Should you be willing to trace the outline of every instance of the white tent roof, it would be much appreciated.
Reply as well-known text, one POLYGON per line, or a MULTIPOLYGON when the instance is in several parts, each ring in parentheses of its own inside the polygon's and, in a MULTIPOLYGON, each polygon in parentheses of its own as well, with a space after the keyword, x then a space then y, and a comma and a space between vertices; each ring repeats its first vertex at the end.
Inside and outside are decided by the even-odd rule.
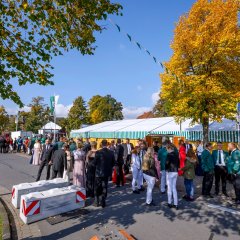
POLYGON ((61 130, 62 129, 61 126, 58 125, 53 122, 49 122, 40 129, 42 130, 52 130, 56 129, 57 130, 61 130))

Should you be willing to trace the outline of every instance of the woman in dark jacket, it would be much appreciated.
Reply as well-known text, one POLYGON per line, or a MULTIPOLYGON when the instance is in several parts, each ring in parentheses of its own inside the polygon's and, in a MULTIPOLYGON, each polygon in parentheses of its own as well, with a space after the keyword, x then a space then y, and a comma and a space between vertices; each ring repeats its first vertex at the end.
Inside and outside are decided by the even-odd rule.
POLYGON ((156 179, 158 179, 158 177, 157 170, 155 166, 154 153, 154 149, 150 147, 149 147, 143 159, 142 167, 143 175, 143 176, 147 183, 147 187, 146 204, 148 206, 154 206, 155 204, 153 203, 152 196, 152 191, 154 187, 156 179))
POLYGON ((166 162, 166 173, 167 177, 168 195, 168 207, 175 207, 177 210, 178 208, 178 199, 176 185, 178 173, 179 165, 179 157, 175 150, 174 152, 175 147, 173 144, 169 144, 167 147, 167 153, 168 151, 166 162), (172 205, 172 201, 173 199, 173 203, 172 205))

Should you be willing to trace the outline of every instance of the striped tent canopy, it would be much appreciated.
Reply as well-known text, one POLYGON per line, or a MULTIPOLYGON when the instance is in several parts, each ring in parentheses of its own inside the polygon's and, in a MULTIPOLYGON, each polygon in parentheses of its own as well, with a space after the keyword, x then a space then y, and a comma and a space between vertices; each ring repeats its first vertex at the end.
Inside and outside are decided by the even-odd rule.
POLYGON ((180 136, 184 134, 185 128, 190 128, 190 119, 180 124, 176 123, 173 117, 166 117, 164 118, 159 118, 139 119, 135 119, 116 121, 109 121, 98 124, 77 130, 72 131, 71 134, 72 137, 78 137, 101 138, 127 138, 134 139, 143 138, 150 134, 168 134, 180 136))

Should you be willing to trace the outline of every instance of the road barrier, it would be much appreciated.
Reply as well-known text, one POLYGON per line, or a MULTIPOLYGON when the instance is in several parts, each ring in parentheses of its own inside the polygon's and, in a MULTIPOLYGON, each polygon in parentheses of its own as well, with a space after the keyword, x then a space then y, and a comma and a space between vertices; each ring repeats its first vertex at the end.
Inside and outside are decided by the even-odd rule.
POLYGON ((21 196, 26 194, 34 192, 38 192, 47 190, 55 188, 59 188, 68 186, 69 185, 68 181, 65 180, 61 178, 57 178, 55 179, 46 181, 46 180, 39 181, 37 182, 27 183, 23 183, 18 185, 14 185, 12 188, 12 203, 15 208, 19 208, 20 206, 20 202, 21 196))
POLYGON ((20 217, 24 223, 28 224, 34 222, 53 216, 71 211, 77 209, 81 208, 85 206, 86 195, 86 191, 84 188, 80 188, 75 186, 68 186, 70 187, 57 188, 46 191, 40 192, 31 193, 26 195, 22 195, 21 199, 20 212, 20 217))

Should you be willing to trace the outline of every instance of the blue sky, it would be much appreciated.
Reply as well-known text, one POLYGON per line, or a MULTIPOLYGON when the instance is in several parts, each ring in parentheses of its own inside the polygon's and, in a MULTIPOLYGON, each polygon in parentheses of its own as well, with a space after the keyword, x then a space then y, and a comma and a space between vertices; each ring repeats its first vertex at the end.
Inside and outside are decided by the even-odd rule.
MULTIPOLYGON (((37 85, 29 85, 15 88, 19 93, 24 103, 28 104, 34 96, 43 96, 46 103, 49 103, 49 97, 54 93, 60 95, 57 111, 57 116, 65 116, 73 101, 78 96, 83 96, 87 102, 94 95, 98 94, 103 95, 110 94, 123 104, 125 118, 133 118, 142 113, 152 108, 161 84, 159 74, 162 70, 160 66, 154 63, 153 59, 147 55, 144 51, 140 51, 137 46, 130 42, 124 34, 118 32, 117 28, 106 22, 108 28, 101 34, 96 34, 96 42, 97 48, 94 56, 83 56, 78 52, 74 50, 53 59, 52 64, 55 68, 53 71, 55 86, 41 87, 37 85)), ((168 61, 171 55, 170 43, 173 38, 173 33, 175 24, 181 15, 189 11, 192 5, 196 1, 190 0, 169 0, 165 1, 157 0, 126 0, 117 1, 123 5, 123 16, 110 16, 111 19, 120 26, 123 31, 128 33, 137 41, 145 47, 156 57, 161 61, 168 61)), ((6 101, 0 100, 0 104, 4 105, 9 113, 13 113, 17 110, 17 106, 10 101, 6 101)))

